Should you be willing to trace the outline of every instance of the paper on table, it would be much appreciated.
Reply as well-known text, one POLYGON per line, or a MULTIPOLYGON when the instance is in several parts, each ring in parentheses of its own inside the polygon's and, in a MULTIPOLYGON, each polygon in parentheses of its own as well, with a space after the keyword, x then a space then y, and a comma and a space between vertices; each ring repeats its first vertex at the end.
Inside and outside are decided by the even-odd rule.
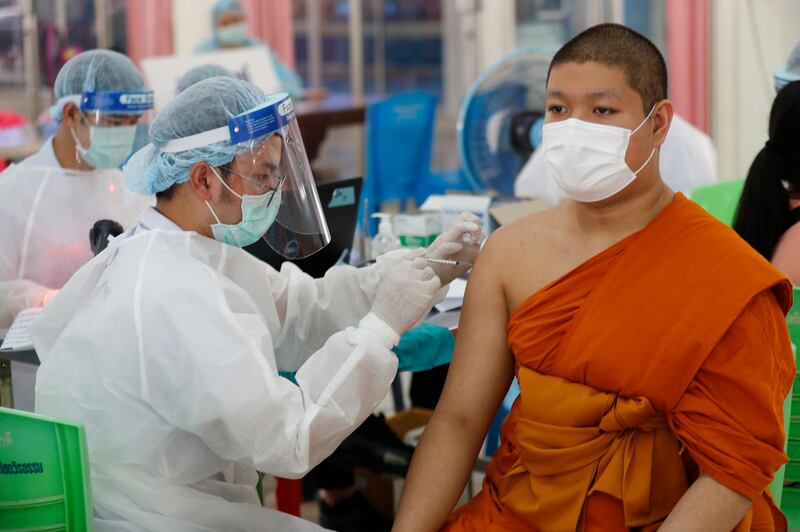
POLYGON ((21 351, 33 349, 33 344, 30 335, 30 327, 35 318, 42 312, 43 307, 35 307, 21 311, 16 317, 6 335, 0 348, 0 352, 21 351))
POLYGON ((457 278, 451 282, 449 286, 448 291, 446 298, 458 298, 462 299, 464 298, 467 285, 467 281, 461 278, 457 278))
POLYGON ((444 300, 434 307, 440 312, 446 312, 454 309, 459 308, 463 305, 463 301, 467 284, 465 280, 458 278, 453 281, 449 286, 447 295, 444 300))

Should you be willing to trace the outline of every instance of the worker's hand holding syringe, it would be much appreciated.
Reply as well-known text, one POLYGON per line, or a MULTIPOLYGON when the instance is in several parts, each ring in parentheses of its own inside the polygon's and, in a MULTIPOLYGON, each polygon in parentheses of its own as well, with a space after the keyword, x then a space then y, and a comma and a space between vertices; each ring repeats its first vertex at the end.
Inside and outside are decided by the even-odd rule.
POLYGON ((484 236, 481 226, 481 220, 472 213, 464 212, 455 223, 446 229, 442 233, 427 249, 424 256, 444 286, 468 271, 477 258, 484 236))

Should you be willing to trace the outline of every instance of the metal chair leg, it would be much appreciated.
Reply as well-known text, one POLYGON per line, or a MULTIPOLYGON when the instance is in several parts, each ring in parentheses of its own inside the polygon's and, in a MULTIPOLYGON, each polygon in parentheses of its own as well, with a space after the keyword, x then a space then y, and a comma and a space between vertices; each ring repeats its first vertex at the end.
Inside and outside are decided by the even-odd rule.
POLYGON ((14 404, 13 399, 13 390, 11 370, 11 364, 9 360, 0 359, 0 406, 9 408, 13 408, 14 404))

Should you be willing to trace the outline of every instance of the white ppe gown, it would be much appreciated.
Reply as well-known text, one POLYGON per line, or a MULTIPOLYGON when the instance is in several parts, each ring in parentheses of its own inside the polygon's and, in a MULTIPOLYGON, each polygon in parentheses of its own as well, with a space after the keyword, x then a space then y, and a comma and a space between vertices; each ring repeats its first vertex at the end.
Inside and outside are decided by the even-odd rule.
POLYGON ((18 163, 21 166, 44 167, 59 168, 60 164, 55 154, 53 143, 53 136, 45 140, 38 151, 18 163))
MULTIPOLYGON (((73 171, 55 167, 34 166, 27 164, 13 165, 0 174, 0 282, 0 329, 8 328, 18 312, 30 307, 42 306, 44 298, 52 289, 60 289, 78 269, 92 258, 88 233, 96 221, 110 218, 125 227, 131 226, 147 205, 152 204, 152 199, 133 194, 126 189, 122 173, 118 170, 73 171)), ((12 366, 13 374, 15 407, 32 412, 35 367, 16 363, 12 366)), ((33 157, 47 158, 44 152, 33 157)))
POLYGON ((86 427, 98 530, 219 531, 318 530, 317 525, 259 506, 254 486, 233 485, 212 478, 232 463, 282 477, 299 478, 334 451, 344 438, 370 414, 388 392, 398 364, 388 335, 355 326, 370 311, 371 302, 384 271, 399 255, 388 256, 369 268, 333 267, 324 278, 315 280, 287 262, 279 272, 243 251, 191 232, 150 228, 164 217, 150 208, 132 235, 115 239, 105 251, 82 268, 52 301, 32 327, 34 344, 42 362, 36 389, 37 413, 82 422, 86 427), (296 371, 297 385, 279 376, 277 371, 296 371))

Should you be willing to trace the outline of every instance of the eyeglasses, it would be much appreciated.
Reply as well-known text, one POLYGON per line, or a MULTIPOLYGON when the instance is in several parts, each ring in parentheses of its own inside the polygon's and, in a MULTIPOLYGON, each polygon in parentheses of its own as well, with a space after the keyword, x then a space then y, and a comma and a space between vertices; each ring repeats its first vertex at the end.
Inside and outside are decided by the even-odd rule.
POLYGON ((265 175, 259 178, 249 177, 225 167, 222 168, 227 172, 236 175, 253 186, 255 190, 259 192, 257 195, 262 195, 270 191, 276 191, 281 189, 286 178, 286 175, 279 176, 265 175), (271 183, 276 182, 274 186, 271 183))
MULTIPOLYGON (((286 175, 279 177, 278 183, 274 189, 271 189, 275 191, 275 192, 280 191, 286 178, 286 175)), ((267 203, 268 208, 275 197, 273 193, 267 203)))

